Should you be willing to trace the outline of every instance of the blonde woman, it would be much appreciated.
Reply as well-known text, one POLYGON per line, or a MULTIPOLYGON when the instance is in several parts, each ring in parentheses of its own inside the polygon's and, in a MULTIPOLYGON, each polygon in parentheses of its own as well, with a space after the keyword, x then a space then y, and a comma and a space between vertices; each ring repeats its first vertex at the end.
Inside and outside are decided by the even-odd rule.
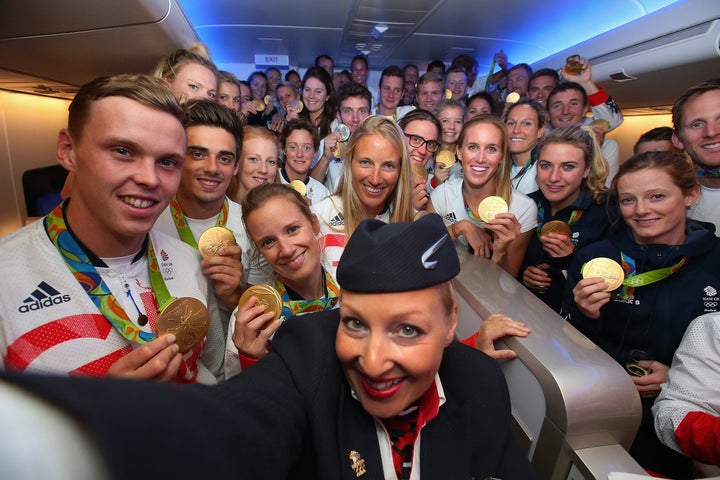
POLYGON ((393 120, 382 116, 372 116, 366 118, 350 137, 345 153, 342 175, 335 193, 311 207, 320 220, 321 234, 321 247, 324 252, 324 267, 334 275, 346 241, 361 221, 367 218, 376 218, 388 223, 412 221, 414 216, 411 200, 411 176, 408 153, 404 134, 393 120))
POLYGON ((518 279, 554 310, 560 311, 566 280, 565 272, 576 250, 604 238, 610 228, 610 219, 606 205, 606 190, 604 184, 608 170, 607 164, 602 155, 594 134, 589 127, 574 126, 555 129, 539 144, 536 166, 536 179, 539 190, 528 195, 536 202, 538 213, 537 234, 531 238, 518 279), (554 232, 543 231, 542 227, 552 221, 561 221, 569 226, 570 235, 554 232))
POLYGON ((492 117, 478 117, 465 124, 458 138, 457 156, 462 163, 463 177, 451 178, 436 188, 431 194, 428 210, 440 213, 453 239, 458 239, 471 248, 476 255, 489 258, 513 276, 517 275, 527 247, 537 222, 537 209, 529 197, 513 189, 510 182, 510 168, 508 135, 504 125, 499 119, 492 117), (482 200, 492 196, 501 197, 508 205, 509 213, 500 213, 487 222, 480 220, 477 209, 482 200))

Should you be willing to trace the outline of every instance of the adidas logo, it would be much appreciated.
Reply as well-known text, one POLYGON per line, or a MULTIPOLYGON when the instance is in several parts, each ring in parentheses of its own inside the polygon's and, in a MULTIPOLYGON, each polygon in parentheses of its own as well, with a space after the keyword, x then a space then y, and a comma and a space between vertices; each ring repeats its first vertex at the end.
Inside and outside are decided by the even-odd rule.
POLYGON ((334 227, 337 227, 344 226, 344 220, 343 215, 339 213, 334 217, 330 220, 330 225, 334 227))
POLYGON ((456 223, 457 219, 455 214, 454 212, 451 212, 446 214, 445 213, 444 220, 451 223, 456 223))
POLYGON ((26 313, 54 306, 71 300, 70 295, 61 293, 44 281, 43 281, 38 284, 37 289, 32 292, 30 296, 23 300, 23 304, 17 309, 21 313, 26 313))

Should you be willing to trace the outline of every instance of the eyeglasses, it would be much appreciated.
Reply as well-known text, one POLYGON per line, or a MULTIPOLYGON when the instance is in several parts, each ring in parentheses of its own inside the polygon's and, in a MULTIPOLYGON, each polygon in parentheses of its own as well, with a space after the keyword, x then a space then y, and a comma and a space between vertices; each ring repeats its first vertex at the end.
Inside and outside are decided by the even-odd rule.
POLYGON ((440 143, 436 141, 431 140, 427 140, 420 136, 405 133, 405 135, 408 139, 409 145, 414 148, 419 148, 423 145, 426 145, 426 150, 432 153, 436 152, 440 147, 440 143))

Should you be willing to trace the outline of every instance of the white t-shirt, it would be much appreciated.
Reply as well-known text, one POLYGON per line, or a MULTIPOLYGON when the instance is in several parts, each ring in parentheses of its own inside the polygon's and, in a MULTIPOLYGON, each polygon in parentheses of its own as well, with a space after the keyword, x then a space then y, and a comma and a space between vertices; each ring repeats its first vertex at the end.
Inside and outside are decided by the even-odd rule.
MULTIPOLYGON (((305 183, 307 190, 306 197, 310 199, 312 204, 318 203, 319 202, 330 194, 329 190, 321 183, 312 177, 308 177, 305 183)), ((291 182, 285 177, 285 173, 281 171, 280 179, 283 184, 288 184, 291 182)))
MULTIPOLYGON (((321 262, 326 271, 336 278, 336 274, 337 266, 345 246, 346 240, 344 219, 342 214, 343 206, 342 199, 338 196, 332 195, 327 197, 318 204, 313 204, 311 208, 313 212, 317 215, 320 225, 320 236, 321 262)), ((377 216, 376 218, 387 223, 389 222, 389 210, 377 216)))
MULTIPOLYGON (((485 222, 474 219, 468 215, 462 193, 462 178, 451 178, 433 191, 430 196, 434 209, 443 218, 444 224, 448 226, 461 220, 468 220, 482 228, 485 222)), ((537 208, 535 203, 526 195, 512 188, 512 195, 508 212, 514 214, 520 224, 521 234, 537 227, 537 208)), ((466 242, 463 237, 461 242, 466 242)))
MULTIPOLYGON (((247 234, 242 218, 241 206, 237 203, 228 199, 228 214, 225 227, 232 231, 242 251, 241 260, 243 267, 243 283, 252 285, 266 283, 272 278, 262 257, 258 255, 254 245, 247 234)), ((169 205, 160 216, 154 225, 154 229, 162 232, 174 238, 181 240, 172 216, 169 205)), ((205 230, 216 225, 219 214, 211 218, 199 220, 185 217, 196 241, 205 230)))
POLYGON ((713 223, 716 228, 715 236, 720 236, 720 189, 712 188, 701 185, 700 194, 697 202, 691 206, 688 212, 689 218, 706 222, 713 223))
POLYGON ((538 186, 536 182, 537 166, 537 162, 534 162, 528 169, 518 176, 519 172, 521 171, 523 166, 518 166, 513 163, 511 167, 510 177, 511 179, 511 184, 514 189, 526 195, 538 190, 538 186))

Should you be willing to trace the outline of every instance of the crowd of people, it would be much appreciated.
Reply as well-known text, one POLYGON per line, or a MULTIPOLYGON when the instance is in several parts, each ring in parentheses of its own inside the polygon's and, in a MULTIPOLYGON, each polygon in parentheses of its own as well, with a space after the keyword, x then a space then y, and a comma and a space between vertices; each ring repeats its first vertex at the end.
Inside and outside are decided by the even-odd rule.
MULTIPOLYGON (((82 87, 69 107, 68 127, 59 133, 56 159, 70 172, 61 204, 41 220, 1 239, 3 262, 11 271, 0 290, 0 349, 5 369, 12 372, 123 378, 218 385, 208 390, 117 383, 74 383, 93 395, 62 398, 63 381, 9 378, 72 408, 101 396, 108 406, 128 395, 170 395, 179 411, 164 416, 163 429, 186 410, 216 412, 196 421, 221 432, 230 424, 248 433, 211 433, 214 447, 242 445, 243 454, 204 467, 221 475, 247 467, 268 479, 295 474, 338 479, 345 470, 383 472, 386 478, 417 478, 456 467, 454 477, 532 478, 531 468, 510 437, 509 399, 496 361, 514 357, 492 346, 500 336, 532 334, 519 320, 492 314, 473 337, 456 342, 457 306, 450 282, 460 269, 452 241, 500 266, 625 367, 641 351, 647 365, 628 371, 643 404, 643 421, 630 453, 649 473, 690 479, 690 459, 720 464, 720 382, 717 378, 720 307, 720 213, 720 78, 689 88, 673 106, 673 127, 658 127, 639 137, 631 159, 620 158, 616 142, 604 136, 624 122, 619 106, 593 79, 588 60, 578 57, 558 71, 511 64, 501 51, 495 58, 500 69, 479 86, 476 59, 462 54, 451 62, 430 61, 424 74, 414 65, 385 67, 376 86, 367 84, 368 58, 356 55, 347 71, 335 72, 333 58, 320 54, 306 72, 254 71, 245 82, 215 66, 207 50, 198 45, 163 57, 152 75, 120 75, 95 79, 82 87), (622 271, 621 283, 582 273, 587 262, 601 257, 614 260, 622 271), (172 304, 197 322, 164 334, 172 304), (257 292, 240 301, 256 285, 270 285, 279 296, 279 316, 257 292), (203 236, 212 229, 230 232, 228 240, 209 248, 203 236), (506 208, 488 218, 481 206, 486 200, 502 201, 506 208), (455 422, 469 435, 453 435, 455 422), (321 412, 334 420, 315 424, 321 412)), ((98 418, 98 429, 123 423, 124 408, 108 408, 107 423, 98 418)), ((106 455, 125 436, 107 434, 106 455)))

